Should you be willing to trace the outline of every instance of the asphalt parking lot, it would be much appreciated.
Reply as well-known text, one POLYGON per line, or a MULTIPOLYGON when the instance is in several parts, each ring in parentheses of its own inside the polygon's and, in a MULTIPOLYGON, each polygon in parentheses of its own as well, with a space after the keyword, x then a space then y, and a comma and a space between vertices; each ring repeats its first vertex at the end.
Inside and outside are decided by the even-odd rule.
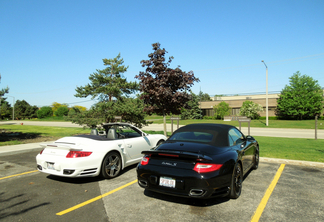
POLYGON ((104 180, 97 178, 71 179, 55 177, 35 171, 35 157, 39 149, 21 152, 0 154, 0 221, 7 221, 136 221, 259 221, 324 221, 324 202, 322 196, 324 185, 324 168, 320 168, 301 166, 285 165, 274 163, 261 162, 258 170, 250 172, 244 181, 242 194, 236 201, 225 198, 220 198, 203 201, 192 199, 173 197, 146 191, 138 186, 136 179, 136 170, 135 166, 127 168, 119 177, 109 180, 104 180), (279 168, 283 169, 266 202, 263 201, 277 173, 279 168), (265 205, 260 217, 255 220, 254 214, 259 211, 261 205, 265 205))

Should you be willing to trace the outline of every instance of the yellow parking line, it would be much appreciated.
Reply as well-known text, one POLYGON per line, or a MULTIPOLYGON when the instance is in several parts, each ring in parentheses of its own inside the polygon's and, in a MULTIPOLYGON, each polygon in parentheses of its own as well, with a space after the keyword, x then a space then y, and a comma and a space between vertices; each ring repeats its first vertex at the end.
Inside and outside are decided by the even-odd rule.
POLYGON ((131 182, 124 185, 113 190, 102 195, 101 195, 89 200, 75 206, 55 214, 60 216, 65 214, 82 207, 86 205, 96 201, 111 194, 120 190, 124 188, 137 182, 137 180, 135 180, 131 182))
POLYGON ((38 170, 33 170, 35 171, 31 171, 18 174, 13 175, 0 178, 0 180, 1 180, 13 177, 27 174, 31 173, 38 172, 38 170))
POLYGON ((257 209, 254 214, 251 220, 251 222, 255 222, 259 221, 259 220, 268 201, 279 179, 282 173, 285 166, 285 164, 281 164, 281 165, 278 170, 273 180, 269 186, 257 209))

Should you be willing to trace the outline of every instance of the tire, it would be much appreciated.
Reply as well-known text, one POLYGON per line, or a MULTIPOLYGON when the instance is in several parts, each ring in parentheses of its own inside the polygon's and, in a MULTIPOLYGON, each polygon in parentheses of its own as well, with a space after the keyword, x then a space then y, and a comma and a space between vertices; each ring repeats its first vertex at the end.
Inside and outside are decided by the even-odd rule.
POLYGON ((257 149, 254 156, 254 164, 252 168, 254 170, 258 169, 259 161, 259 149, 257 149))
POLYGON ((241 167, 240 163, 236 163, 233 174, 232 175, 232 179, 230 189, 229 198, 233 199, 237 199, 241 194, 242 189, 243 175, 242 167, 241 167))
POLYGON ((122 161, 120 156, 118 152, 109 152, 105 157, 102 163, 101 170, 101 175, 103 178, 110 179, 115 177, 118 176, 121 171, 122 164, 121 160, 122 161))

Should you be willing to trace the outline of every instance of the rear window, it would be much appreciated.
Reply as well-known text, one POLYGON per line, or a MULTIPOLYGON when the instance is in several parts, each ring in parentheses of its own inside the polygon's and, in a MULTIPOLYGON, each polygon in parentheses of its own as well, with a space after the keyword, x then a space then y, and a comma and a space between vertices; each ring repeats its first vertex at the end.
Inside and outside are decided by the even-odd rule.
POLYGON ((179 140, 177 141, 181 141, 196 142, 209 143, 212 141, 213 137, 213 135, 209 133, 205 132, 194 132, 190 131, 192 132, 179 132, 172 135, 169 139, 169 140, 174 141, 179 140))

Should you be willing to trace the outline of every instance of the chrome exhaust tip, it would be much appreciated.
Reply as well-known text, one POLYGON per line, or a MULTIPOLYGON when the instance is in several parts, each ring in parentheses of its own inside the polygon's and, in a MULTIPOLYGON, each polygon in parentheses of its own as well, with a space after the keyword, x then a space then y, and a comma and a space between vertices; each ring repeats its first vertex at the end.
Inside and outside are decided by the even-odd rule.
POLYGON ((140 186, 145 187, 147 187, 147 181, 143 180, 139 180, 138 182, 140 186))
POLYGON ((190 196, 203 196, 205 193, 205 191, 200 189, 191 189, 189 193, 190 196))

